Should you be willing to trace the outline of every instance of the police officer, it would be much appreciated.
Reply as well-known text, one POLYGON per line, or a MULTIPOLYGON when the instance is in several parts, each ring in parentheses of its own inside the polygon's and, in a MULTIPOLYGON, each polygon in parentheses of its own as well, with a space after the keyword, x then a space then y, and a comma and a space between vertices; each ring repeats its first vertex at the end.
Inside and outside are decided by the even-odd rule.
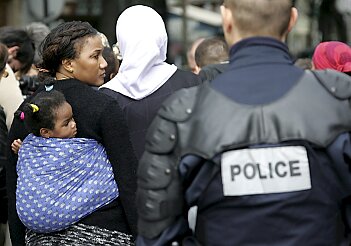
POLYGON ((350 105, 351 89, 351 78, 335 71, 306 72, 294 66, 284 41, 297 20, 297 11, 290 0, 225 0, 221 10, 225 37, 230 47, 230 64, 228 70, 214 79, 212 83, 180 91, 166 101, 149 129, 145 153, 139 163, 137 201, 139 218, 138 225, 139 233, 137 245, 170 245, 174 242, 187 245, 349 245, 351 210, 351 109, 350 105), (189 207, 198 205, 197 222, 194 235, 189 232, 186 216, 189 207))

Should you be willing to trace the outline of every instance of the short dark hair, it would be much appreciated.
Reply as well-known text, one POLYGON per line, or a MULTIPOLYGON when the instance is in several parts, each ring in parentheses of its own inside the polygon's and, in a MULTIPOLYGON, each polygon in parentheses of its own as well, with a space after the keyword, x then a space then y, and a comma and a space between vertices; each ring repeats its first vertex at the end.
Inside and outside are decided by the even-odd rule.
POLYGON ((291 13, 291 9, 293 6, 293 0, 224 0, 224 5, 232 10, 233 16, 236 22, 236 26, 242 35, 243 37, 250 36, 266 36, 281 37, 287 30, 289 24, 291 13))
POLYGON ((198 67, 202 68, 203 67, 210 64, 215 64, 223 62, 228 61, 229 55, 229 48, 227 44, 223 38, 219 37, 212 37, 206 39, 202 41, 196 49, 195 54, 195 61, 198 67))
POLYGON ((9 48, 16 46, 20 47, 19 48, 17 52, 17 54, 15 58, 16 59, 21 62, 23 66, 21 67, 20 71, 23 73, 27 72, 30 68, 33 62, 35 51, 34 43, 33 42, 27 32, 24 30, 8 26, 4 27, 0 27, 0 42, 3 43, 9 48))
POLYGON ((56 110, 63 105, 67 101, 62 93, 56 90, 39 92, 35 97, 31 99, 29 103, 24 104, 22 110, 24 114, 24 118, 25 124, 29 131, 35 135, 40 137, 40 129, 45 128, 53 130, 55 126, 56 114, 56 110), (33 104, 37 106, 40 109, 36 112, 35 112, 33 104))

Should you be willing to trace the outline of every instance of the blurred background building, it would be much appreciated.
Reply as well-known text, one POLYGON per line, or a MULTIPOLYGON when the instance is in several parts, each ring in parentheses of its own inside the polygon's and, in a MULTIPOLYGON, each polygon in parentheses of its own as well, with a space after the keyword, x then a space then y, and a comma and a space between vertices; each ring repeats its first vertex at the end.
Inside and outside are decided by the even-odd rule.
MULTIPOLYGON (((166 21, 169 38, 169 61, 181 66, 186 64, 185 56, 187 47, 197 38, 222 34, 219 6, 222 4, 223 0, 150 0, 146 1, 140 0, 0 0, 0 26, 8 25, 22 27, 33 21, 45 23, 51 28, 64 21, 77 20, 88 21, 99 31, 105 34, 111 44, 116 43, 115 30, 115 24, 119 14, 127 7, 138 4, 148 5, 156 9, 166 21)), ((318 42, 329 40, 338 40, 351 44, 351 0, 294 0, 300 16, 296 27, 290 35, 288 41, 289 48, 296 57, 309 56, 318 42)))

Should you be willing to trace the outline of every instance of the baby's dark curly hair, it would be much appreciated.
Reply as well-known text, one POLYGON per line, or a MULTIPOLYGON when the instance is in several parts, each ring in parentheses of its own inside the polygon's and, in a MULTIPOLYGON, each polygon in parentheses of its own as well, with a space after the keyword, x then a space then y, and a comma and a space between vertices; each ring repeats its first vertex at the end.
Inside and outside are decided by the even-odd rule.
POLYGON ((17 112, 18 117, 23 111, 24 115, 24 121, 27 128, 30 132, 37 136, 40 136, 40 129, 45 128, 53 130, 55 126, 56 114, 56 110, 63 105, 66 101, 65 97, 61 92, 54 90, 47 92, 48 91, 39 92, 30 102, 25 104, 22 108, 22 112, 17 112))

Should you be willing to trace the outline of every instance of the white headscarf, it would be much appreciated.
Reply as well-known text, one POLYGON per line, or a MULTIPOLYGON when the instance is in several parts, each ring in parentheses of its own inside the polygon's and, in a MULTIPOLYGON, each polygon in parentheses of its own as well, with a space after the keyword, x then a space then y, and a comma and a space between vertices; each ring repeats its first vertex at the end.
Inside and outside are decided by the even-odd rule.
POLYGON ((99 88, 108 88, 134 99, 139 100, 151 94, 163 85, 177 70, 176 66, 165 63, 167 50, 167 35, 164 23, 160 15, 152 8, 140 5, 136 5, 128 8, 119 16, 116 26, 116 34, 123 60, 116 76, 111 80, 99 88))

